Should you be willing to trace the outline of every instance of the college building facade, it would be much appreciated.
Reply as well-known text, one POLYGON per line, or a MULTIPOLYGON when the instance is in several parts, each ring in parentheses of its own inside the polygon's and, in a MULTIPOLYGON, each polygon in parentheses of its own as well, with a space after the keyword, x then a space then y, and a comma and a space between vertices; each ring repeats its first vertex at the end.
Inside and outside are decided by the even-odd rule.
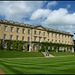
MULTIPOLYGON (((27 41, 23 46, 23 50, 26 51, 31 51, 29 52, 34 51, 39 51, 37 50, 41 49, 41 44, 40 43, 43 42, 47 42, 50 43, 48 42, 56 43, 60 43, 58 44, 62 43, 63 44, 74 45, 73 39, 73 35, 68 32, 61 31, 49 28, 44 27, 40 25, 38 26, 26 24, 18 22, 16 22, 5 20, 0 19, 0 40, 16 40, 27 41), (35 43, 38 42, 39 42, 39 43, 35 43)), ((6 48, 7 46, 7 42, 4 42, 3 47, 6 48)), ((74 49, 73 46, 71 51, 74 52, 74 49)), ((67 50, 66 46, 65 49, 67 50)), ((65 48, 62 49, 63 51, 64 49, 65 48)), ((59 48, 61 49, 61 47, 59 48)))

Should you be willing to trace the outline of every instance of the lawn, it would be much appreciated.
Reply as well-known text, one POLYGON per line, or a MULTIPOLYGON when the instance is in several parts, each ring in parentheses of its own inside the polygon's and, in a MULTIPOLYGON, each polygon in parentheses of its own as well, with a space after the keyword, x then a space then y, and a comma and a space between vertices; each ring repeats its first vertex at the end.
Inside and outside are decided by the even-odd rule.
POLYGON ((31 58, 17 59, 0 59, 0 66, 4 71, 6 74, 75 74, 75 56, 68 56, 66 57, 61 57, 47 58, 31 58))
POLYGON ((0 58, 18 58, 31 57, 44 57, 44 55, 40 52, 25 52, 13 51, 0 51, 0 58))
POLYGON ((71 55, 75 55, 75 53, 69 52, 51 52, 49 53, 55 56, 66 56, 71 55))

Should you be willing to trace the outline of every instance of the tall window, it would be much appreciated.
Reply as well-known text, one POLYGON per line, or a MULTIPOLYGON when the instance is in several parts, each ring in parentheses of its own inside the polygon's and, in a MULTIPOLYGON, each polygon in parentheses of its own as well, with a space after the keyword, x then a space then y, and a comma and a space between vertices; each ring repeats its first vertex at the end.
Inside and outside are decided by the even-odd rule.
POLYGON ((36 31, 34 31, 34 35, 36 35, 36 31))
POLYGON ((49 34, 48 32, 48 36, 49 38, 49 34))
POLYGON ((63 44, 63 41, 62 42, 63 44))
POLYGON ((34 37, 34 41, 36 41, 36 37, 34 37))
POLYGON ((28 30, 28 34, 30 34, 30 30, 28 30))
POLYGON ((62 34, 62 38, 63 40, 63 36, 62 34))
POLYGON ((28 37, 28 41, 30 41, 30 37, 28 37))
POLYGON ((39 35, 41 35, 41 31, 39 31, 39 35))
POLYGON ((4 26, 4 30, 6 33, 7 29, 7 26, 4 26))
POLYGON ((52 42, 53 44, 53 39, 52 42))
POLYGON ((59 35, 59 40, 60 38, 60 33, 59 35))
POLYGON ((17 35, 16 40, 19 40, 19 36, 18 37, 17 35))
POLYGON ((22 36, 22 41, 24 41, 24 36, 22 36))
POLYGON ((11 32, 13 32, 13 27, 11 27, 11 32))
POLYGON ((57 34, 55 34, 55 38, 57 38, 57 34))
POLYGON ((53 38, 53 34, 52 32, 52 36, 53 38))
POLYGON ((17 33, 19 33, 19 28, 17 28, 17 33))
POLYGON ((4 34, 4 39, 6 39, 6 34, 4 34))
POLYGON ((4 48, 6 48, 6 42, 4 42, 4 48))
POLYGON ((68 35, 68 39, 69 41, 69 37, 68 35))
POLYGON ((45 39, 44 37, 44 41, 45 43, 45 39))
POLYGON ((50 42, 49 38, 48 41, 49 42, 50 42))
POLYGON ((10 39, 12 40, 13 39, 13 35, 10 35, 10 39))
POLYGON ((57 40, 55 40, 55 43, 57 43, 57 40))
POLYGON ((39 38, 39 42, 41 42, 41 38, 39 38))
POLYGON ((66 45, 66 40, 65 43, 66 45))
POLYGON ((24 34, 25 33, 25 29, 23 29, 22 33, 24 34))
POLYGON ((44 31, 44 35, 45 37, 45 33, 44 31))
POLYGON ((60 44, 60 39, 59 42, 60 44))

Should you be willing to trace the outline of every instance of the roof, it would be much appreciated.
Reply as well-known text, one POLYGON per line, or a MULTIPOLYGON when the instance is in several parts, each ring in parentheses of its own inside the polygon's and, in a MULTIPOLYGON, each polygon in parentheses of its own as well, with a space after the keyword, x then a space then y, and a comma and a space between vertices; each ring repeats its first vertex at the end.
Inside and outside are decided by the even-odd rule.
POLYGON ((67 32, 54 29, 44 27, 40 25, 39 26, 27 24, 18 22, 10 21, 12 20, 8 21, 10 20, 0 19, 0 23, 5 24, 9 24, 14 25, 27 27, 31 28, 35 28, 40 26, 46 30, 52 32, 65 34, 73 36, 73 35, 69 33, 71 32, 67 32))

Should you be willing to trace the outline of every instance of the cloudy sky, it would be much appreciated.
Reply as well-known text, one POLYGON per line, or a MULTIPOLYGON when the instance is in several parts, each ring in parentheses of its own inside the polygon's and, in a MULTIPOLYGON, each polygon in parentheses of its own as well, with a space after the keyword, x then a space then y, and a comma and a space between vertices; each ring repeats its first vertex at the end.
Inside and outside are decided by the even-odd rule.
MULTIPOLYGON (((0 19, 5 19, 9 20, 16 21, 20 22, 25 23, 36 25, 42 25, 42 26, 55 29, 69 32, 73 34, 74 32, 75 34, 75 1, 0 1, 0 19)), ((75 36, 74 37, 75 39, 75 36)))

